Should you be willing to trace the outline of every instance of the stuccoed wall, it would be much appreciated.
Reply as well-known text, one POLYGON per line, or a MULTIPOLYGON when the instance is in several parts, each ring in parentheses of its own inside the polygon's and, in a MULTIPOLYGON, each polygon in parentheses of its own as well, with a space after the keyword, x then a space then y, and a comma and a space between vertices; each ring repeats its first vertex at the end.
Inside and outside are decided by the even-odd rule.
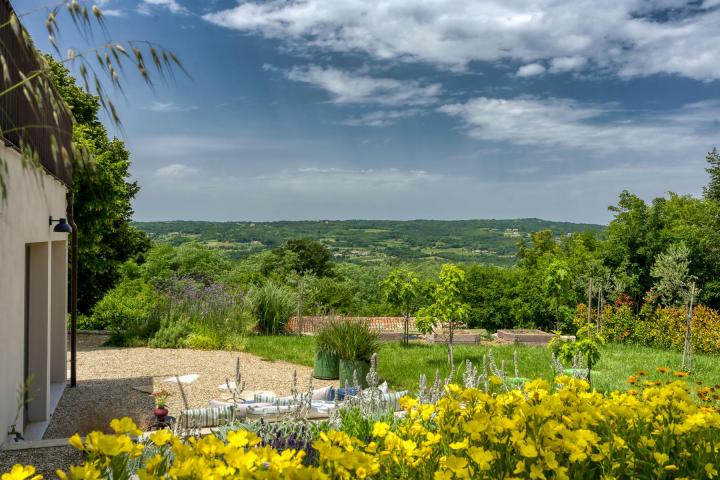
MULTIPOLYGON (((67 234, 54 233, 47 217, 66 218, 66 186, 43 170, 23 167, 20 153, 0 142, 0 156, 6 169, 2 174, 7 187, 7 197, 0 201, 0 444, 6 440, 7 432, 14 420, 17 406, 17 390, 24 380, 26 277, 26 246, 30 245, 32 258, 30 287, 31 343, 29 364, 37 371, 33 395, 39 400, 31 407, 31 421, 38 421, 50 415, 49 382, 64 383, 66 374, 65 357, 65 317, 67 297, 67 234)), ((17 426, 22 427, 22 415, 17 426)))

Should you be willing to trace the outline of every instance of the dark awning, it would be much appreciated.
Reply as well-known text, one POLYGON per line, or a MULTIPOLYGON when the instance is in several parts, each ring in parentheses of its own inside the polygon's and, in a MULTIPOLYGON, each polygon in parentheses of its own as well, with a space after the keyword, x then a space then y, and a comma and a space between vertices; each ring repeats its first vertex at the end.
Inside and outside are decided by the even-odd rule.
MULTIPOLYGON (((46 76, 40 75, 25 83, 29 87, 25 92, 22 86, 0 96, 0 134, 7 144, 13 145, 27 154, 31 154, 44 168, 68 186, 72 185, 72 163, 71 158, 72 120, 67 108, 46 76)), ((23 80, 23 74, 27 79, 40 71, 40 61, 28 34, 20 29, 18 34, 8 23, 14 10, 8 0, 0 0, 0 24, 4 25, 0 30, 0 53, 3 57, 9 73, 9 82, 2 73, 2 63, 0 63, 0 91, 4 92, 23 80)))

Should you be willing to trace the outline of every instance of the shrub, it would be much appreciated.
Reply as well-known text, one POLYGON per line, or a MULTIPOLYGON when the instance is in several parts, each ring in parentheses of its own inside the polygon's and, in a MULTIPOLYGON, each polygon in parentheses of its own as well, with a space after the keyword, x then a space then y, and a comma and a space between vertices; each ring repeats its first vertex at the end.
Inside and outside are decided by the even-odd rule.
POLYGON ((336 320, 333 318, 326 322, 319 328, 314 336, 316 351, 333 355, 337 355, 337 339, 333 332, 337 329, 335 324, 336 320))
POLYGON ((161 322, 161 327, 148 342, 148 347, 159 348, 183 348, 187 346, 186 339, 192 332, 192 327, 188 318, 186 317, 173 318, 165 317, 161 322))
MULTIPOLYGON (((661 348, 670 348, 678 350, 683 349, 686 327, 686 309, 673 307, 655 307, 646 303, 638 316, 633 314, 630 308, 624 305, 612 308, 607 308, 603 315, 603 334, 608 340, 616 342, 631 342, 661 348)), ((698 305, 693 309, 692 328, 692 343, 694 351, 705 353, 720 353, 720 312, 702 305, 698 305)))
POLYGON ((92 324, 97 328, 107 329, 111 331, 116 342, 124 343, 126 339, 135 338, 147 338, 154 334, 160 326, 158 320, 150 313, 162 303, 162 296, 149 284, 140 279, 122 281, 113 289, 108 292, 94 307, 92 317, 92 324))
MULTIPOLYGON (((614 392, 606 396, 590 389, 585 381, 559 376, 555 392, 545 380, 529 381, 523 391, 501 391, 493 393, 447 385, 446 395, 435 404, 423 404, 408 396, 400 400, 407 415, 395 422, 374 421, 370 430, 361 425, 357 431, 368 438, 358 438, 337 430, 318 431, 312 444, 313 456, 307 460, 303 451, 309 445, 307 441, 292 448, 285 432, 271 426, 267 439, 244 429, 231 429, 184 442, 166 429, 151 433, 141 446, 135 436, 141 433, 129 418, 111 422, 115 434, 91 433, 84 440, 75 434, 69 442, 87 455, 83 466, 71 469, 71 478, 252 478, 394 478, 417 479, 487 478, 575 479, 618 478, 658 479, 663 478, 716 478, 720 469, 717 450, 720 443, 720 412, 696 401, 682 382, 648 386, 641 392, 614 392), (277 438, 281 452, 272 445, 277 438)), ((15 479, 33 475, 34 468, 14 466, 15 479)))
POLYGON ((268 334, 276 334, 285 333, 288 321, 295 308, 295 299, 291 290, 284 286, 268 281, 263 285, 252 290, 251 294, 252 302, 252 310, 259 324, 259 327, 262 332, 268 334))
POLYGON ((324 348, 328 348, 333 353, 343 360, 358 360, 369 361, 373 354, 379 350, 379 337, 377 332, 372 331, 366 322, 356 320, 348 318, 337 319, 327 323, 323 335, 324 348))

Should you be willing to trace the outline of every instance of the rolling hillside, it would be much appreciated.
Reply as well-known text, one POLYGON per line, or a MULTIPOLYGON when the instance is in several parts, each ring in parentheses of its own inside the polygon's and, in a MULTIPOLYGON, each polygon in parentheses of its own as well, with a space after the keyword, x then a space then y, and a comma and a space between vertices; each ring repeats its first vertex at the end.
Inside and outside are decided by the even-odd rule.
POLYGON ((400 221, 380 220, 245 222, 214 222, 192 221, 138 222, 134 224, 157 241, 164 241, 176 245, 190 241, 198 241, 211 247, 226 250, 231 256, 239 258, 278 246, 290 238, 304 237, 318 240, 330 249, 337 261, 349 261, 357 263, 367 263, 389 261, 420 262, 476 262, 500 265, 513 264, 517 241, 528 237, 530 232, 549 229, 558 235, 587 231, 602 231, 601 225, 548 221, 537 219, 515 219, 511 220, 463 220, 459 221, 425 220, 400 221))

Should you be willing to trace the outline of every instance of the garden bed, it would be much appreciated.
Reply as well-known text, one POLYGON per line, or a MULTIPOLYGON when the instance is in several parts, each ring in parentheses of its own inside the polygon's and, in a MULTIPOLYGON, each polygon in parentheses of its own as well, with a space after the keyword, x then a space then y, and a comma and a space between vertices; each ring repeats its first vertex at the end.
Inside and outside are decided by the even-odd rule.
POLYGON ((554 337, 554 335, 537 329, 514 329, 510 330, 498 330, 497 335, 498 339, 512 343, 517 343, 530 346, 546 346, 550 340, 554 337))

